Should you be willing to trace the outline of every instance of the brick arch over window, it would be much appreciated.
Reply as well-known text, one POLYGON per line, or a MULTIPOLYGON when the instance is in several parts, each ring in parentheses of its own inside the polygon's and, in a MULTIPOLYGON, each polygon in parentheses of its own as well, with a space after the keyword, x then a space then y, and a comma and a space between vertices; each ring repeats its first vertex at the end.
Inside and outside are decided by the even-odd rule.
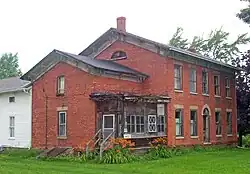
POLYGON ((112 54, 111 59, 126 59, 127 57, 127 56, 126 52, 119 50, 120 51, 116 51, 112 54))
POLYGON ((211 111, 210 107, 206 104, 205 104, 202 109, 202 113, 200 114, 204 115, 204 111, 205 113, 207 109, 208 112, 208 115, 211 116, 211 111))

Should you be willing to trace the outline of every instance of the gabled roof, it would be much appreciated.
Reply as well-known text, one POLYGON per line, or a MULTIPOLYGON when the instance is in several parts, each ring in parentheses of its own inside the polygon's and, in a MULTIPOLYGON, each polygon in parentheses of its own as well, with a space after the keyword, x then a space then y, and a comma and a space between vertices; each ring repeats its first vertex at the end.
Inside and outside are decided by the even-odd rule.
POLYGON ((41 77, 42 75, 48 71, 53 67, 60 62, 64 62, 72 65, 85 71, 91 73, 95 73, 89 69, 93 68, 91 69, 97 69, 102 70, 106 72, 106 74, 110 73, 114 76, 121 76, 125 74, 125 75, 132 76, 141 80, 142 79, 143 80, 145 79, 149 76, 145 74, 137 71, 128 67, 121 65, 112 61, 107 60, 93 59, 85 56, 72 54, 73 53, 69 53, 57 50, 54 50, 50 53, 38 63, 31 69, 20 78, 22 79, 34 81, 41 77))
POLYGON ((30 82, 25 80, 21 80, 20 77, 10 77, 12 78, 8 78, 0 80, 0 93, 13 92, 23 90, 24 87, 30 83, 30 82))
MULTIPOLYGON (((190 51, 181 49, 171 46, 157 42, 126 32, 123 32, 118 30, 114 28, 111 28, 107 31, 97 39, 90 45, 80 53, 78 54, 81 55, 88 56, 93 58, 99 54, 106 48, 116 41, 119 40, 132 44, 136 45, 143 48, 157 53, 166 56, 165 52, 173 52, 190 56, 199 60, 204 61, 224 67, 234 70, 242 70, 238 68, 228 64, 213 59, 190 51)), ((171 56, 171 57, 176 58, 175 56, 171 56)))
POLYGON ((128 67, 117 63, 113 61, 101 59, 93 59, 85 56, 79 55, 77 55, 60 51, 57 50, 57 52, 59 52, 63 54, 67 55, 71 57, 79 60, 85 63, 94 67, 112 71, 117 72, 132 74, 136 75, 147 76, 145 77, 149 76, 145 74, 128 67))

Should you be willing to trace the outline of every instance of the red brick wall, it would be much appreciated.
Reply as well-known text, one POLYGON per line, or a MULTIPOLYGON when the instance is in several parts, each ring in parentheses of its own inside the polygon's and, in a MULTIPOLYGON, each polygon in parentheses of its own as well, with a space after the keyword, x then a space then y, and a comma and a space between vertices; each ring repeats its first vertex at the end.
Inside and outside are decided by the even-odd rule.
POLYGON ((126 51, 128 59, 116 61, 119 63, 130 67, 150 75, 150 78, 145 83, 144 87, 144 92, 156 94, 168 94, 172 99, 170 104, 167 109, 168 119, 167 118, 168 126, 168 137, 170 145, 177 144, 200 144, 203 140, 203 119, 201 114, 203 106, 206 104, 210 107, 211 112, 210 123, 210 135, 211 143, 218 143, 222 142, 224 143, 237 140, 236 119, 236 105, 234 83, 235 82, 231 81, 231 87, 232 99, 226 99, 225 96, 224 78, 226 74, 222 73, 220 78, 221 86, 221 98, 214 98, 213 75, 215 73, 213 70, 209 70, 209 97, 201 95, 201 75, 202 67, 196 65, 197 71, 197 95, 191 95, 189 92, 189 67, 190 65, 184 62, 177 62, 183 64, 183 93, 178 93, 174 91, 174 65, 175 61, 171 58, 166 58, 157 54, 127 43, 117 41, 97 56, 97 58, 104 59, 110 59, 111 55, 116 51, 126 51), (180 140, 175 138, 175 109, 174 105, 178 105, 184 105, 184 132, 185 138, 180 140), (198 139, 191 139, 190 134, 190 105, 198 106, 198 139), (222 132, 223 130, 223 138, 216 138, 215 133, 215 108, 221 108, 221 114, 223 125, 222 132), (226 130, 226 108, 233 110, 233 137, 227 137, 226 130))
POLYGON ((124 91, 140 93, 163 94, 168 94, 172 99, 167 108, 168 137, 170 145, 179 144, 201 144, 203 139, 202 132, 202 115, 201 117, 202 108, 205 104, 209 105, 211 112, 211 142, 214 143, 236 141, 236 121, 235 98, 234 88, 231 88, 233 99, 231 100, 225 99, 224 82, 224 74, 221 74, 221 98, 215 99, 213 88, 212 70, 209 71, 210 84, 209 89, 209 97, 201 96, 201 75, 202 67, 197 67, 197 95, 191 95, 189 92, 189 65, 183 62, 178 62, 183 64, 183 80, 184 88, 182 93, 174 92, 174 59, 162 57, 156 54, 138 47, 126 43, 116 42, 100 54, 97 58, 110 58, 113 52, 119 50, 125 51, 129 59, 117 61, 120 63, 150 75, 150 78, 146 80, 143 84, 127 81, 114 79, 92 75, 64 63, 58 64, 33 84, 32 109, 33 114, 32 119, 32 147, 45 147, 45 120, 46 116, 45 97, 45 93, 48 97, 48 108, 47 112, 48 122, 48 139, 47 143, 48 147, 57 146, 75 146, 80 144, 84 144, 94 135, 96 118, 95 103, 89 99, 89 94, 94 91, 111 91, 124 91), (63 106, 68 107, 67 114, 67 139, 63 140, 57 139, 58 125, 57 107, 63 106), (180 140, 175 140, 175 105, 184 105, 184 130, 185 138, 180 140), (192 105, 198 106, 198 119, 199 139, 191 139, 190 132, 189 107, 192 105), (221 115, 223 119, 223 138, 220 140, 215 137, 215 119, 214 108, 221 108, 221 115), (227 137, 226 132, 226 108, 233 109, 233 137, 227 137), (61 75, 65 75, 65 87, 66 91, 65 96, 61 97, 56 96, 56 78, 61 75))
POLYGON ((96 124, 95 115, 96 117, 95 103, 88 98, 92 91, 103 91, 101 92, 110 91, 121 91, 138 92, 142 91, 141 87, 138 83, 91 75, 67 64, 63 63, 59 63, 42 77, 33 84, 32 93, 32 146, 36 148, 44 148, 46 143, 45 133, 46 131, 46 107, 45 93, 48 97, 47 122, 47 138, 47 147, 62 146, 75 146, 86 143, 95 133, 96 124), (58 118, 57 107, 64 107, 68 107, 67 114, 67 139, 57 139, 58 131, 58 118), (56 87, 57 77, 64 74, 65 78, 65 96, 56 96, 56 87))

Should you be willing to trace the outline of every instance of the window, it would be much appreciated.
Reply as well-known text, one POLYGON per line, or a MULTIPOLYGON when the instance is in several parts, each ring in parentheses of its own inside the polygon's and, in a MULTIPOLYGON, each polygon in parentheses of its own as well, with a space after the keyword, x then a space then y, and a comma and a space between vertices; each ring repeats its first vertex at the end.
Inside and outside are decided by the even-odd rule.
POLYGON ((220 81, 219 76, 214 76, 214 91, 216 96, 220 96, 220 81))
POLYGON ((182 110, 181 109, 177 109, 175 112, 176 127, 176 136, 179 137, 177 136, 182 137, 183 135, 183 121, 182 110))
POLYGON ((226 97, 231 97, 230 90, 230 82, 229 78, 225 78, 225 82, 226 92, 226 97))
POLYGON ((191 128, 190 132, 191 136, 197 136, 198 135, 197 132, 197 111, 195 110, 191 110, 190 113, 190 128, 191 128))
POLYGON ((232 113, 231 112, 227 112, 227 134, 230 134, 228 135, 232 134, 232 113))
POLYGON ((165 115, 164 111, 165 113, 165 108, 164 104, 157 104, 157 131, 160 132, 165 132, 165 115))
POLYGON ((202 71, 202 93, 204 94, 208 94, 208 73, 206 71, 202 71))
POLYGON ((14 116, 10 116, 9 119, 10 119, 9 122, 9 136, 10 138, 14 138, 15 136, 15 117, 14 116))
POLYGON ((190 71, 190 92, 196 93, 196 69, 193 69, 193 67, 190 71))
POLYGON ((216 129, 216 135, 221 135, 222 134, 222 130, 220 129, 222 129, 221 120, 220 112, 218 111, 216 111, 215 114, 216 129))
POLYGON ((65 81, 64 76, 59 76, 57 80, 57 93, 60 94, 64 94, 65 88, 65 81))
POLYGON ((15 102, 15 97, 13 96, 11 97, 9 97, 9 103, 15 102))
POLYGON ((127 58, 127 56, 125 52, 123 51, 117 51, 113 53, 111 57, 111 59, 123 59, 127 58))
POLYGON ((142 115, 131 115, 126 117, 127 121, 126 119, 127 123, 127 132, 130 133, 144 133, 144 116, 142 115))
POLYGON ((58 132, 59 136, 66 136, 66 112, 65 111, 61 111, 58 113, 59 119, 59 131, 58 132))
POLYGON ((174 88, 178 90, 182 90, 182 66, 180 65, 174 65, 174 88))

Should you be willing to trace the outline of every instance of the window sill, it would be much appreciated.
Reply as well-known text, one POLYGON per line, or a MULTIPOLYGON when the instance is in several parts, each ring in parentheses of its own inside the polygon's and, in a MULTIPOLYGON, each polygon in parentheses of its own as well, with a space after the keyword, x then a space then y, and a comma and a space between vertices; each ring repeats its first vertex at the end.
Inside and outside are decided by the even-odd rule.
POLYGON ((197 95, 199 93, 194 92, 190 92, 191 95, 197 95))
POLYGON ((176 137, 176 139, 184 139, 184 137, 180 136, 182 137, 176 137))
POLYGON ((227 134, 228 137, 232 137, 234 135, 230 134, 227 134))
POLYGON ((15 140, 15 137, 9 137, 8 140, 15 140))
POLYGON ((209 142, 205 142, 202 144, 207 145, 211 145, 213 143, 209 142))
POLYGON ((221 135, 216 135, 217 138, 221 138, 223 136, 221 135))
POLYGON ((213 97, 217 98, 221 98, 221 96, 216 95, 213 97))
POLYGON ((67 139, 67 136, 58 136, 57 139, 59 139, 63 140, 67 139))
POLYGON ((201 94, 204 96, 209 97, 209 94, 201 94))
POLYGON ((226 99, 231 100, 232 100, 232 97, 226 97, 226 99))
POLYGON ((122 60, 127 59, 127 56, 123 56, 123 57, 112 58, 110 59, 111 61, 122 60))
POLYGON ((198 139, 200 137, 198 136, 191 136, 191 139, 198 139))
POLYGON ((64 96, 66 94, 62 93, 56 93, 56 96, 64 96))
POLYGON ((179 90, 175 89, 174 91, 177 93, 183 93, 183 90, 179 90))

